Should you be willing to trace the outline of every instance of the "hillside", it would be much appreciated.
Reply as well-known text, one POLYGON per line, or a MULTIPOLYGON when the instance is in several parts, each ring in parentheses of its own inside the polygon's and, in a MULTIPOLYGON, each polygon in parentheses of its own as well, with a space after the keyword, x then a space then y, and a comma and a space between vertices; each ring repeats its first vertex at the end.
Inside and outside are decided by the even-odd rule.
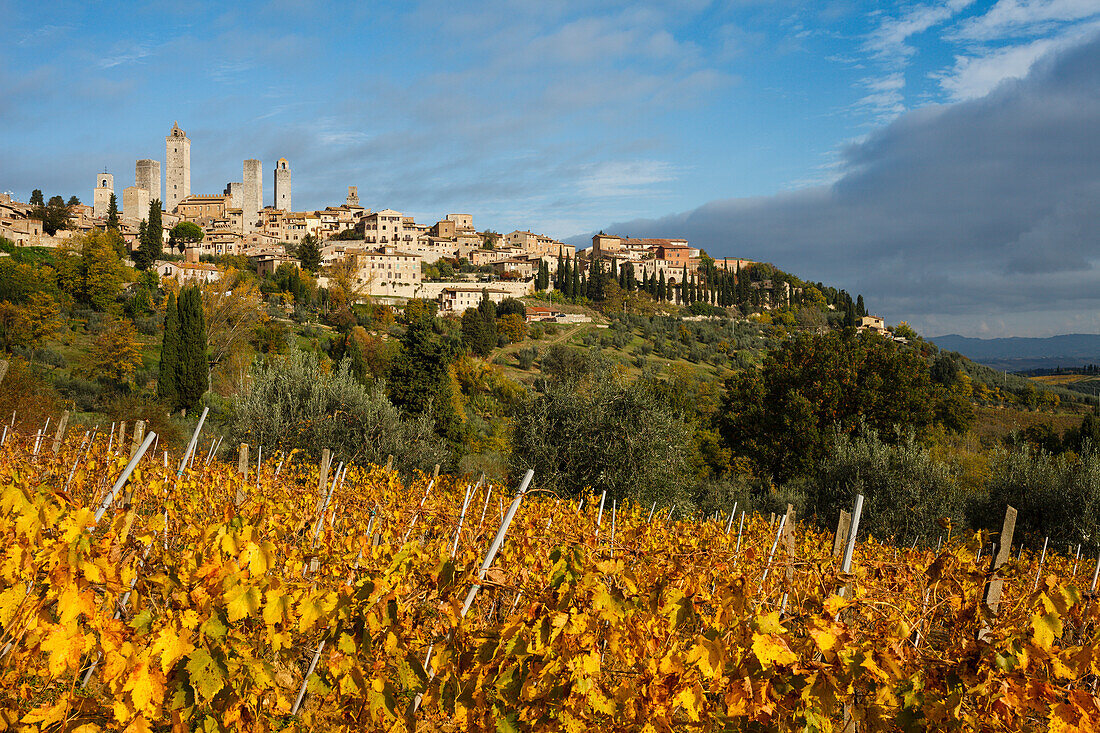
POLYGON ((1100 334, 1068 334, 1042 338, 1027 338, 1017 337, 986 339, 967 337, 952 334, 930 338, 939 348, 960 353, 977 362, 996 369, 1011 371, 1022 371, 1040 368, 1075 367, 1100 362, 1100 334))

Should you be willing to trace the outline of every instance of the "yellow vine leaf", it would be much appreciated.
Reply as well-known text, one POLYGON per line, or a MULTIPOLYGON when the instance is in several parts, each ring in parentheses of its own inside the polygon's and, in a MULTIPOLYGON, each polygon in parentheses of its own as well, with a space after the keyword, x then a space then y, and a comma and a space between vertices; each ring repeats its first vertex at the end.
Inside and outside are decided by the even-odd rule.
POLYGON ((752 650, 763 667, 774 665, 789 665, 797 661, 797 657, 791 651, 783 638, 777 635, 753 633, 752 650))
POLYGON ((154 719, 158 717, 160 708, 165 694, 165 680, 161 672, 142 660, 133 671, 125 684, 123 689, 131 692, 131 697, 135 710, 154 719))
POLYGON ((77 668, 81 657, 88 647, 85 636, 81 633, 77 625, 73 624, 68 626, 62 625, 55 626, 46 637, 42 644, 42 650, 49 653, 49 671, 52 676, 57 677, 69 670, 77 668))
POLYGON ((704 694, 702 689, 697 681, 693 686, 682 689, 673 699, 673 704, 682 707, 690 719, 694 722, 700 721, 701 717, 701 711, 704 701, 704 694))
POLYGON ((236 621, 253 615, 260 607, 261 594, 259 588, 248 586, 238 585, 226 592, 227 610, 229 621, 236 621))

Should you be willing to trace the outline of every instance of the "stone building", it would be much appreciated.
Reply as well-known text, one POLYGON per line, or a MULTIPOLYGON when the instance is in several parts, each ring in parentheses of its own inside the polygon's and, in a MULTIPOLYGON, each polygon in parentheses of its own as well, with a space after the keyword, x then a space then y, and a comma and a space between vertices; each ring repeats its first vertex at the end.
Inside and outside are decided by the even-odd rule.
POLYGON ((348 193, 346 199, 346 205, 350 207, 360 207, 360 202, 357 193, 357 186, 348 186, 348 193))
POLYGON ((114 192, 113 187, 113 175, 106 172, 97 174, 95 189, 93 191, 93 217, 102 218, 107 216, 111 196, 114 192))
POLYGON ((255 159, 244 160, 243 169, 243 178, 242 209, 244 213, 244 221, 245 231, 251 231, 255 229, 258 223, 259 213, 263 208, 262 171, 262 161, 255 159))
POLYGON ((163 202, 161 187, 161 170, 159 161, 150 159, 137 160, 135 166, 135 186, 148 192, 148 201, 159 200, 163 202))
POLYGON ((191 195, 190 148, 190 141, 187 137, 185 132, 179 128, 178 122, 173 125, 171 133, 166 138, 166 171, 164 211, 172 212, 179 201, 191 195))
POLYGON ((288 161, 284 158, 280 158, 277 163, 273 173, 273 187, 274 195, 273 205, 275 209, 286 211, 292 211, 291 198, 291 172, 288 161))
POLYGON ((151 201, 150 192, 140 185, 125 188, 123 192, 122 209, 122 215, 124 219, 135 221, 147 219, 151 201))

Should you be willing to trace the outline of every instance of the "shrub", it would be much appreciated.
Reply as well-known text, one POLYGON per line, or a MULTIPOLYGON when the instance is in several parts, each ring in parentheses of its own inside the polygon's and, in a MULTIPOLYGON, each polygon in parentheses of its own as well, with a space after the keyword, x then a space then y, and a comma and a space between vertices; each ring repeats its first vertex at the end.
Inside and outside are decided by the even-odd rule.
POLYGON ((516 355, 520 369, 529 370, 538 356, 539 352, 538 348, 533 346, 529 346, 519 349, 516 355))
POLYGON ((815 512, 822 528, 835 528, 840 510, 851 511, 856 493, 865 497, 861 527, 878 538, 906 546, 916 540, 929 541, 942 533, 936 519, 948 516, 959 526, 966 520, 963 499, 948 468, 935 460, 927 450, 918 443, 912 431, 901 433, 893 444, 882 441, 876 431, 865 428, 855 437, 842 434, 836 438, 831 450, 820 463, 816 477, 809 479, 807 511, 815 512))
POLYGON ((435 436, 431 418, 427 414, 415 419, 402 419, 380 385, 368 388, 358 382, 350 372, 348 360, 343 361, 329 374, 310 356, 296 351, 287 357, 273 358, 265 365, 253 366, 251 387, 234 398, 228 436, 231 445, 242 443, 264 446, 265 451, 299 449, 318 461, 324 448, 332 449, 337 460, 353 461, 363 464, 383 462, 392 454, 396 465, 403 470, 430 470, 435 463, 446 463, 447 452, 442 442, 435 436))

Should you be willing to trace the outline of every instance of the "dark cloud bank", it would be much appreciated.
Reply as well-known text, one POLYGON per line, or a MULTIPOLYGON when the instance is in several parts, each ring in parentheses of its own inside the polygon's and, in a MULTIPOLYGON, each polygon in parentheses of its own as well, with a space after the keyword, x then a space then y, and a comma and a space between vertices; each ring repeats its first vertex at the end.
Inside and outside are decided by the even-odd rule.
POLYGON ((1100 36, 1084 44, 1038 62, 1026 79, 1006 81, 985 98, 913 111, 845 151, 841 178, 832 184, 764 198, 717 200, 680 215, 615 224, 606 230, 641 236, 683 236, 715 255, 738 255, 773 263, 800 276, 864 293, 871 307, 892 321, 907 319, 928 335, 956 332, 971 335, 1044 335, 1063 332, 1100 332, 1100 109, 1100 36))

